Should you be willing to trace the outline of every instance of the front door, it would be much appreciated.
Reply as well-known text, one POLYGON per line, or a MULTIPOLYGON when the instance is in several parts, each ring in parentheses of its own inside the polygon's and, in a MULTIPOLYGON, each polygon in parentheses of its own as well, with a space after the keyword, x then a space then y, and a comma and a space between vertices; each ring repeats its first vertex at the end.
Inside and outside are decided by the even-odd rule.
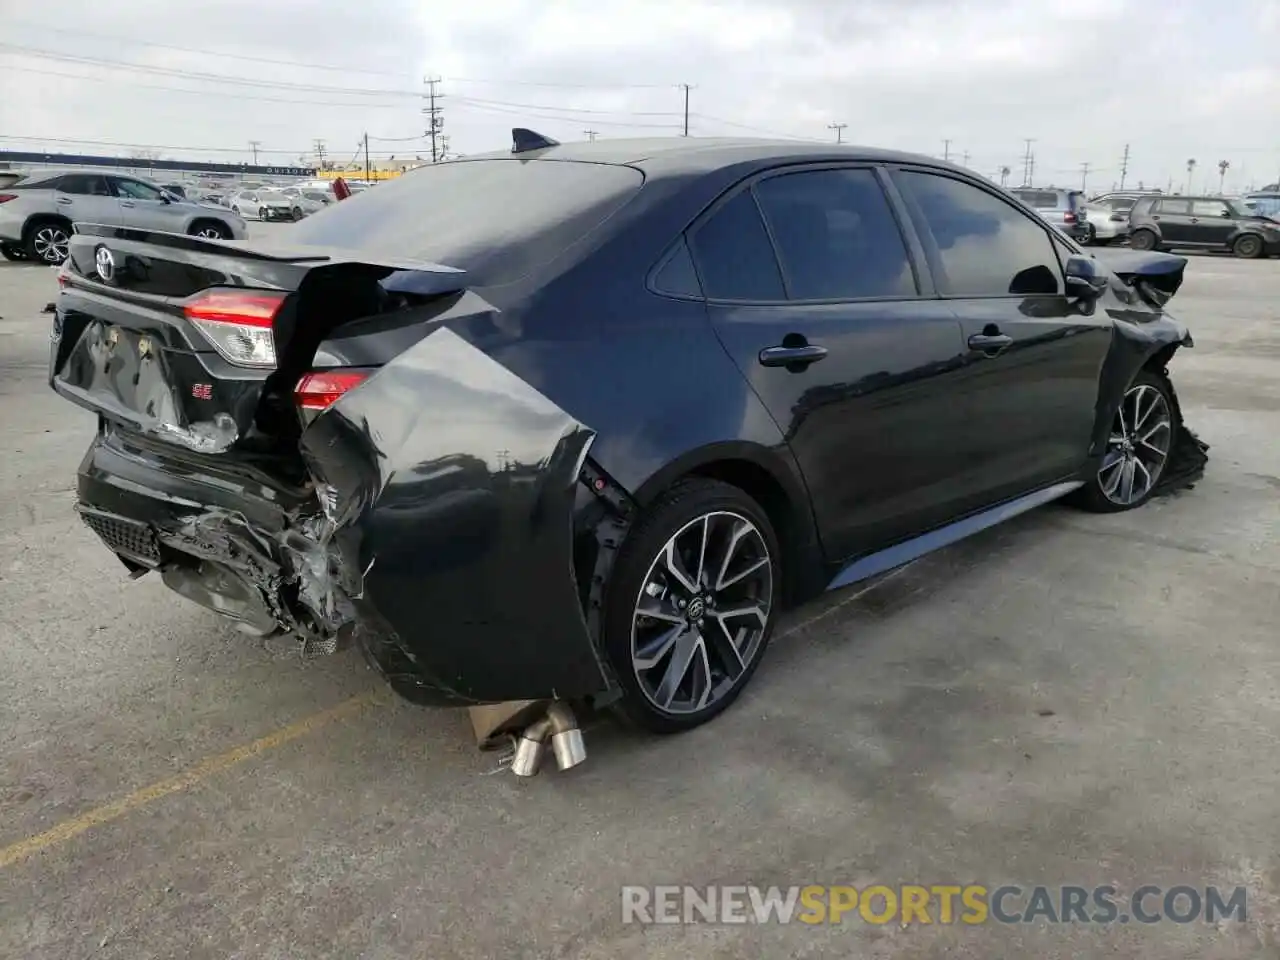
POLYGON ((123 225, 131 227, 173 233, 184 233, 186 213, 182 205, 169 202, 161 190, 154 186, 132 178, 112 177, 112 183, 118 195, 123 225))
POLYGON ((1113 336, 1113 322, 1105 315, 1089 315, 1065 296, 1061 255, 1073 253, 1067 245, 992 188, 936 171, 903 169, 893 174, 924 246, 935 282, 959 320, 968 353, 952 399, 964 412, 970 443, 961 485, 968 510, 977 510, 1077 475, 1087 460, 1093 435, 1101 370, 1113 336))
POLYGON ((870 166, 825 166, 764 175, 726 200, 689 234, 716 333, 783 432, 803 472, 829 560, 842 560, 879 549, 953 518, 956 477, 963 468, 968 430, 951 397, 963 352, 958 322, 946 303, 928 296, 927 279, 917 277, 904 235, 884 191, 883 174, 870 166))
POLYGON ((1238 227, 1230 209, 1224 201, 1213 199, 1191 200, 1191 224, 1192 236, 1201 244, 1225 247, 1234 235, 1238 227))
POLYGON ((69 174, 62 178, 55 193, 55 200, 60 212, 74 223, 86 223, 116 226, 120 224, 121 218, 118 202, 109 187, 107 178, 100 174, 69 174))

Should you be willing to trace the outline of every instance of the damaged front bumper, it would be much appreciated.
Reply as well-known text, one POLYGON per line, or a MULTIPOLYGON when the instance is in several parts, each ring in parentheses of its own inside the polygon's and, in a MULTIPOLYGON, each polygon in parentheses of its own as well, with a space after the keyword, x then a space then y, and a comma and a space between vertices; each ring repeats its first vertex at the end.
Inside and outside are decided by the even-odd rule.
POLYGON ((417 703, 461 705, 601 695, 614 686, 587 620, 574 571, 574 504, 584 477, 603 483, 586 459, 593 434, 537 391, 445 327, 431 333, 313 421, 301 438, 306 472, 290 483, 238 461, 177 450, 104 427, 85 456, 78 475, 81 516, 136 574, 157 569, 174 590, 233 619, 248 633, 288 631, 325 651, 352 636, 398 694, 417 703))

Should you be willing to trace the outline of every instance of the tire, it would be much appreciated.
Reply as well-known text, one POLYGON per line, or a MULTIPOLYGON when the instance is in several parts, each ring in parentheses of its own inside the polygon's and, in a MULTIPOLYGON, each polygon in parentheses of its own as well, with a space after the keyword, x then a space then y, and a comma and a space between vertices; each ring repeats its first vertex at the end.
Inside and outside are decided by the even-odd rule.
POLYGON ((1231 251, 1237 258, 1252 259, 1261 258, 1266 250, 1262 238, 1254 234, 1244 234, 1236 239, 1232 245, 1231 251))
POLYGON ((1086 485, 1073 498, 1078 505, 1093 512, 1116 513, 1140 507, 1149 500, 1168 466, 1174 443, 1181 425, 1179 410, 1167 377, 1142 368, 1126 389, 1120 409, 1113 420, 1101 466, 1086 485), (1129 490, 1125 492, 1126 470, 1129 476, 1129 490), (1136 461, 1140 466, 1131 468, 1126 464, 1136 461))
POLYGON ((1159 244, 1156 235, 1150 230, 1144 228, 1140 228, 1131 232, 1129 239, 1129 244, 1132 249, 1145 251, 1156 250, 1159 244))
POLYGON ((54 220, 44 220, 30 225, 25 232, 24 249, 28 259, 51 266, 59 265, 66 259, 71 230, 69 226, 63 222, 54 220))
POLYGON ((300 221, 303 217, 303 210, 299 207, 294 207, 292 213, 294 221, 300 221))
POLYGON ((211 239, 227 240, 231 238, 231 232, 223 224, 210 220, 204 220, 193 223, 189 231, 189 235, 211 239))
POLYGON ((661 735, 686 731, 707 722, 731 705, 749 682, 764 655, 780 605, 782 578, 778 540, 766 512, 742 490, 720 481, 692 477, 666 492, 644 512, 619 552, 605 595, 602 625, 603 645, 625 694, 614 707, 629 723, 661 735), (666 558, 670 543, 683 581, 699 588, 695 592, 684 588, 666 558), (697 553, 706 538, 702 578, 697 575, 697 553), (644 616, 639 609, 641 603, 658 616, 644 616))
POLYGON ((0 245, 0 256, 2 256, 7 260, 14 262, 24 262, 28 259, 25 250, 20 246, 9 244, 0 245))
POLYGON ((1093 244, 1097 241, 1096 234, 1096 229, 1092 224, 1088 224, 1086 230, 1085 236, 1077 241, 1083 246, 1088 246, 1093 244))

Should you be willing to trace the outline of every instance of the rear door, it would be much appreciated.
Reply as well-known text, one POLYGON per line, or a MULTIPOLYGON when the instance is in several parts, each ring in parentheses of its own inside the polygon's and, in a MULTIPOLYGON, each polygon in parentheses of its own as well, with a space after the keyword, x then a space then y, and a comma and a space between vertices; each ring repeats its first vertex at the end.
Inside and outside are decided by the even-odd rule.
POLYGON ((123 225, 142 229, 178 233, 184 233, 186 214, 182 205, 168 202, 159 188, 135 179, 122 177, 111 177, 112 184, 118 195, 123 225))
POLYGON ((966 348, 964 371, 951 395, 967 444, 965 464, 958 484, 967 511, 985 507, 1072 476, 1085 464, 1092 437, 1101 368, 1111 342, 1112 322, 1106 315, 1087 316, 1066 296, 1059 251, 1070 252, 1066 244, 992 188, 939 171, 904 168, 894 174, 923 244, 938 290, 960 321, 966 348))
POLYGON ((83 174, 71 174, 63 176, 55 192, 55 201, 59 210, 74 223, 94 223, 117 227, 121 222, 121 214, 118 202, 112 192, 104 175, 87 173, 83 174))
POLYGON ((1186 244, 1196 244, 1200 243, 1191 215, 1191 201, 1183 198, 1160 198, 1153 201, 1151 214, 1152 218, 1159 226, 1162 239, 1165 243, 1186 244))
POLYGON ((910 252, 915 242, 893 210, 883 173, 872 166, 801 167, 767 174, 727 195, 688 235, 716 333, 784 433, 802 469, 828 557, 835 561, 871 551, 947 521, 952 514, 956 476, 964 470, 965 424, 951 398, 962 349, 959 327, 947 304, 932 297, 927 275, 918 276, 910 252))

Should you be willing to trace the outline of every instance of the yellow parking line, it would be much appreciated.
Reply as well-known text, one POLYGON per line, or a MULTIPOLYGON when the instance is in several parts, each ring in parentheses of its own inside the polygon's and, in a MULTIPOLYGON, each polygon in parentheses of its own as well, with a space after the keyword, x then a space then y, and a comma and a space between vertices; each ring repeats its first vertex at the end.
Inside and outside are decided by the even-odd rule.
POLYGON ((57 825, 49 830, 0 849, 0 869, 21 861, 41 851, 62 844, 95 827, 117 819, 154 801, 189 788, 214 775, 274 748, 281 746, 383 699, 386 694, 370 693, 355 697, 327 710, 314 714, 258 739, 202 760, 181 773, 139 789, 118 800, 92 810, 57 825))

